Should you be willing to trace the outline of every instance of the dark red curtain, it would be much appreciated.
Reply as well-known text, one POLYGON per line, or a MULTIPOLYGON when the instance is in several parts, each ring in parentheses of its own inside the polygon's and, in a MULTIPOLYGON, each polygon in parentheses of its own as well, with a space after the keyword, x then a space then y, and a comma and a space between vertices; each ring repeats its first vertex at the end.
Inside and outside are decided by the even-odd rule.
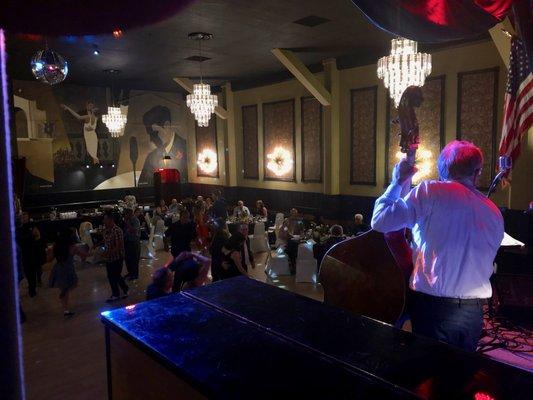
POLYGON ((392 34, 427 43, 436 42, 442 42, 470 38, 484 33, 507 15, 514 0, 379 0, 351 0, 375 25, 392 34))
POLYGON ((77 35, 111 33, 115 29, 125 30, 158 22, 173 16, 195 0, 2 0, 0 7, 0 26, 11 33, 17 33, 58 36, 63 35, 77 35))

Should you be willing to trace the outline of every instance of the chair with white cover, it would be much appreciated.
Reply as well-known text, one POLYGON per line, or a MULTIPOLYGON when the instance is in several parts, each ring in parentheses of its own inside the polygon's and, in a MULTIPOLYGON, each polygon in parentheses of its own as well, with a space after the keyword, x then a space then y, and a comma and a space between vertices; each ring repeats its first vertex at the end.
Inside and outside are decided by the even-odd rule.
POLYGON ((303 282, 316 283, 317 269, 317 262, 313 254, 313 241, 309 240, 308 241, 299 245, 298 249, 298 253, 296 263, 296 273, 295 282, 303 282))
POLYGON ((287 254, 282 250, 284 249, 280 248, 272 252, 266 264, 265 271, 268 276, 272 278, 282 275, 289 275, 291 274, 289 266, 289 262, 287 254))
POLYGON ((155 254, 155 250, 153 245, 154 241, 154 239, 155 227, 152 225, 148 225, 150 230, 149 232, 149 236, 148 240, 142 240, 141 243, 141 258, 146 259, 153 259, 155 254))
POLYGON ((269 244, 268 242, 268 238, 265 231, 265 226, 263 222, 255 223, 253 236, 251 242, 251 250, 253 253, 266 252, 270 250, 269 244))
POLYGON ((164 248, 164 243, 165 225, 164 220, 160 219, 156 222, 154 229, 154 233, 153 246, 155 250, 156 251, 165 249, 164 248))

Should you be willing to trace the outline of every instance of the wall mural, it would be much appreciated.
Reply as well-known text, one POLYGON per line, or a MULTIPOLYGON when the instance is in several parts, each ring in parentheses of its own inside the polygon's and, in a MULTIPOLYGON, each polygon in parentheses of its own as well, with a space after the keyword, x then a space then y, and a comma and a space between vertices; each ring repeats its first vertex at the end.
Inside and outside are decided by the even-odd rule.
POLYGON ((496 126, 498 95, 498 68, 492 68, 483 70, 471 71, 458 74, 457 132, 458 139, 471 141, 482 150, 484 157, 483 167, 478 182, 479 187, 485 189, 489 187, 494 175, 496 154, 496 126))
POLYGON ((355 184, 376 185, 376 144, 377 122, 377 85, 372 87, 360 88, 351 90, 351 140, 350 163, 350 184, 355 184))
POLYGON ((212 177, 219 178, 218 153, 217 130, 217 121, 216 117, 212 117, 208 127, 200 127, 195 123, 196 143, 197 171, 197 176, 206 177, 212 177))
POLYGON ((18 157, 26 157, 27 172, 25 186, 26 193, 37 193, 111 189, 153 185, 153 171, 159 168, 176 168, 181 172, 182 182, 187 180, 187 150, 184 107, 181 96, 175 93, 140 91, 123 91, 122 97, 126 99, 128 119, 122 136, 113 139, 102 120, 102 115, 106 113, 110 97, 109 90, 104 87, 94 87, 64 84, 52 87, 35 81, 23 81, 13 80, 13 86, 18 157))
POLYGON ((263 104, 263 127, 264 175, 264 180, 295 181, 296 176, 295 165, 295 131, 294 100, 281 101, 263 104))
POLYGON ((302 181, 307 182, 322 182, 322 160, 323 156, 322 145, 322 107, 319 101, 313 97, 301 98, 301 109, 302 161, 302 181))
POLYGON ((258 134, 258 112, 257 105, 242 106, 242 123, 243 145, 243 177, 246 179, 259 179, 259 173, 258 134))

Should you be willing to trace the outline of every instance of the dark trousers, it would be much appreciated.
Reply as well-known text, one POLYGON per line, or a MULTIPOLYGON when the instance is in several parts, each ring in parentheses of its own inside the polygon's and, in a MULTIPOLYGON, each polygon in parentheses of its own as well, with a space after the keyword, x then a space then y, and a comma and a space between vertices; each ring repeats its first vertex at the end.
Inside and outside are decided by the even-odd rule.
POLYGON ((122 275, 123 259, 112 261, 106 263, 107 276, 111 287, 112 292, 112 296, 119 297, 120 293, 119 286, 126 295, 129 289, 122 275))
POLYGON ((466 300, 437 297, 411 291, 409 298, 409 309, 414 333, 442 341, 449 344, 470 352, 475 352, 480 338, 483 324, 483 306, 487 300, 481 299, 470 299, 466 300))
POLYGON ((130 240, 124 242, 125 252, 125 262, 128 273, 129 276, 133 278, 137 278, 139 274, 140 249, 140 241, 128 241, 130 240))
POLYGON ((41 282, 41 266, 36 262, 29 260, 23 260, 24 273, 25 277, 28 283, 28 293, 30 297, 34 297, 36 294, 36 288, 37 282, 41 282))

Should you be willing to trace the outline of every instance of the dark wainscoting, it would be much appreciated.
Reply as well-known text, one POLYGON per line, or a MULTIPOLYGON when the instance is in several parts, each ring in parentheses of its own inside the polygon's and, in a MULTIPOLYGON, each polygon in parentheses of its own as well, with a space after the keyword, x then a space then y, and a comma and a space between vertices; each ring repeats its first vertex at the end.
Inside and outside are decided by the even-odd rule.
MULTIPOLYGON (((365 222, 369 223, 374 204, 375 198, 370 197, 343 195, 326 195, 321 193, 288 191, 247 187, 227 187, 194 183, 186 183, 181 186, 182 197, 202 195, 209 196, 217 189, 222 191, 229 205, 235 204, 238 200, 242 200, 252 209, 259 198, 264 201, 269 211, 287 213, 293 207, 297 208, 302 214, 308 214, 332 220, 351 220, 356 212, 365 215, 365 222)), ((34 194, 25 196, 23 204, 24 209, 31 212, 40 212, 49 211, 51 207, 56 207, 61 211, 96 207, 100 204, 113 203, 130 193, 136 196, 137 200, 142 203, 154 203, 154 189, 150 187, 90 191, 81 191, 46 194, 34 194)))
POLYGON ((102 190, 75 191, 67 192, 32 194, 25 194, 23 201, 23 210, 31 212, 38 212, 49 211, 51 207, 56 207, 61 211, 65 211, 84 208, 94 208, 101 204, 114 203, 128 194, 136 195, 137 201, 149 203, 153 202, 154 196, 154 187, 140 187, 138 188, 126 188, 102 190))
POLYGON ((309 214, 328 219, 341 220, 351 220, 356 212, 363 214, 365 218, 365 222, 369 223, 372 212, 374 206, 375 198, 371 197, 344 195, 328 195, 320 193, 276 190, 247 187, 226 187, 211 185, 188 183, 184 196, 198 195, 207 196, 217 189, 222 190, 224 196, 230 205, 235 203, 239 200, 243 200, 251 209, 255 206, 255 201, 259 199, 263 200, 270 212, 277 211, 287 213, 293 207, 297 208, 302 214, 309 214))

